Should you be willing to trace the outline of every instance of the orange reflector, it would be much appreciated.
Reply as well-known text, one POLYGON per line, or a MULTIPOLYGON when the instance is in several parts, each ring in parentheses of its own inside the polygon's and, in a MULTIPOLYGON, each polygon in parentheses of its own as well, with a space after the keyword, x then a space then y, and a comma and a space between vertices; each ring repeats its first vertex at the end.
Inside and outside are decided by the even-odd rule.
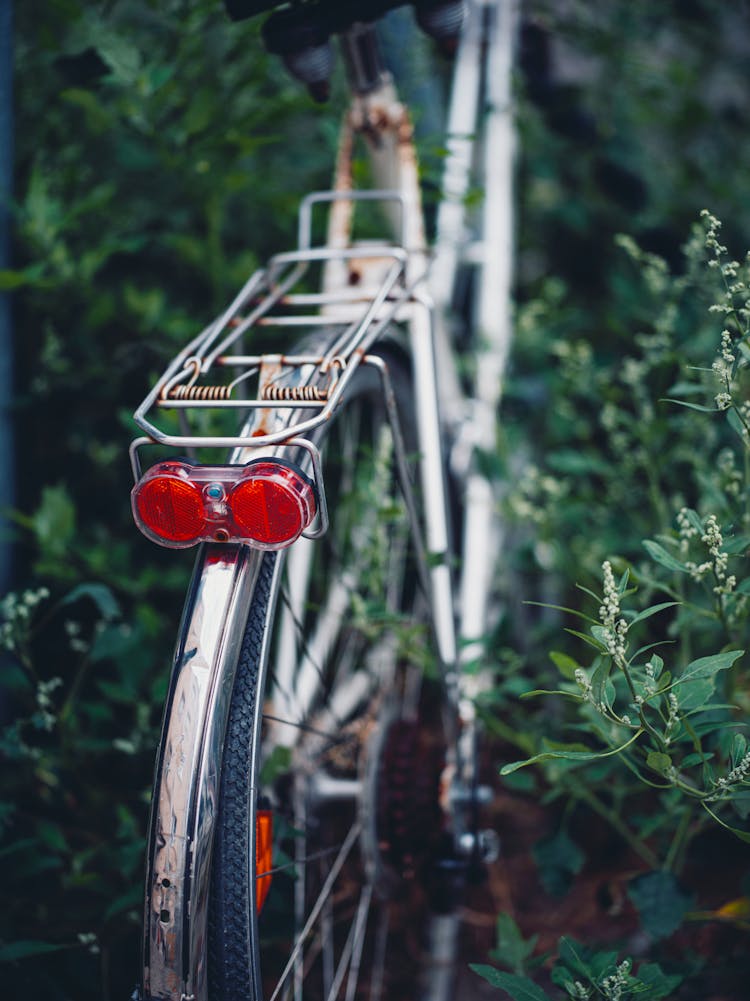
POLYGON ((273 864, 272 853, 273 823, 271 810, 259 809, 256 814, 256 910, 260 913, 270 888, 272 878, 270 874, 273 864))

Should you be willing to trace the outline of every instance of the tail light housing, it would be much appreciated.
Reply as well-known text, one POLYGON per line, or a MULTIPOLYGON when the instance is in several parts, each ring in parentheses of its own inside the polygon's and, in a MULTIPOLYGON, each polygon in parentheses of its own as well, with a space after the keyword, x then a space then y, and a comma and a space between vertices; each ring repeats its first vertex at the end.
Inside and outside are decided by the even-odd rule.
POLYGON ((137 525, 147 537, 158 544, 172 548, 186 548, 202 542, 236 542, 267 550, 281 549, 292 544, 311 524, 317 512, 314 484, 296 464, 275 458, 253 460, 245 466, 208 466, 173 460, 157 463, 136 483, 131 495, 132 510, 137 525))

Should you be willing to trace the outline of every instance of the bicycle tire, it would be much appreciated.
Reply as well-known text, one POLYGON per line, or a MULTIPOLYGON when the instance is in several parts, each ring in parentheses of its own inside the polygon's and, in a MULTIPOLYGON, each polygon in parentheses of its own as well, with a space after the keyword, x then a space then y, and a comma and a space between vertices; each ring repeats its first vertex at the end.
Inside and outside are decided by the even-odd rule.
MULTIPOLYGON (((379 442, 390 435, 375 374, 362 365, 338 414, 318 442, 324 454, 327 488, 332 489, 331 524, 327 537, 314 544, 304 600, 291 596, 284 574, 296 557, 266 553, 255 582, 232 692, 221 769, 209 900, 208 1001, 267 1001, 278 996, 312 1001, 334 996, 402 1001, 447 996, 453 972, 450 956, 440 958, 420 934, 429 931, 439 870, 450 840, 439 798, 450 733, 446 697, 432 653, 424 654, 431 634, 426 603, 416 582, 413 547, 401 508, 394 501, 395 472, 377 465, 388 452, 379 442), (302 710, 303 695, 282 692, 279 631, 293 622, 297 630, 297 656, 321 688, 302 710), (275 835, 270 889, 258 919, 256 901, 258 814, 265 796, 272 807, 275 835), (369 485, 374 471, 385 490, 374 521, 370 507, 364 532, 357 506, 358 475, 369 485), (384 607, 357 609, 360 602, 377 604, 377 581, 364 579, 374 570, 366 559, 391 558, 386 574, 391 597, 384 607), (321 918, 294 959, 302 927, 317 906, 321 918), (319 635, 343 595, 346 605, 335 612, 334 635, 321 646, 319 635), (342 843, 349 849, 322 905, 319 897, 339 862, 342 843), (327 647, 325 662, 315 663, 311 646, 327 647), (278 702, 299 713, 294 719, 281 719, 278 702), (346 700, 355 700, 344 719, 336 718, 346 700), (380 676, 366 660, 377 656, 380 676), (419 664, 411 662, 416 637, 419 664)), ((403 428, 414 429, 403 358, 385 353, 403 428)))

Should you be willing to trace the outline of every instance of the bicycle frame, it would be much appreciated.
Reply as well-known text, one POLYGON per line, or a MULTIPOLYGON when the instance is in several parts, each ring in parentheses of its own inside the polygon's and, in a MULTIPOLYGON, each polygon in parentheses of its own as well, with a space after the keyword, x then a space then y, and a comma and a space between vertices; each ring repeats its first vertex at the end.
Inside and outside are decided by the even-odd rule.
MULTIPOLYGON (((437 244, 431 264, 423 228, 417 160, 408 117, 389 81, 368 97, 355 97, 342 128, 334 191, 313 193, 301 202, 297 251, 276 255, 248 280, 228 308, 175 358, 134 415, 144 435, 130 446, 135 480, 140 477, 142 448, 155 443, 181 450, 232 449, 232 463, 268 455, 301 454, 323 499, 325 476, 314 440, 316 431, 333 417, 358 366, 370 366, 378 373, 397 445, 399 478, 413 528, 423 540, 419 571, 429 598, 440 658, 459 726, 454 745, 452 804, 468 803, 475 794, 472 750, 476 735, 475 699, 483 679, 461 669, 479 656, 486 629, 491 574, 495 557, 493 488, 472 462, 476 450, 494 447, 495 415, 510 335, 512 125, 510 115, 510 66, 516 14, 513 0, 479 0, 473 3, 457 59, 445 170, 446 200, 439 211, 437 244), (483 216, 494 220, 483 228, 482 251, 471 258, 478 270, 480 347, 476 359, 477 380, 468 398, 461 392, 446 322, 456 270, 465 257, 466 198, 483 77, 494 91, 484 125, 484 159, 491 161, 483 216), (406 328, 413 373, 423 517, 421 524, 385 366, 371 351, 393 322, 406 328), (325 352, 294 356, 242 353, 242 339, 273 325, 340 330, 325 352), (441 409, 456 438, 451 461, 464 483, 466 512, 461 560, 464 571, 456 588, 452 568, 441 409), (351 247, 352 216, 357 203, 375 199, 387 203, 397 216, 397 241, 351 247), (351 190, 351 150, 357 133, 371 136, 377 191, 351 190), (238 434, 206 436, 195 432, 190 422, 207 407, 250 415, 238 434), (313 212, 321 206, 330 206, 326 247, 312 246, 313 212), (324 271, 321 292, 299 290, 300 281, 318 265, 324 271), (159 425, 159 413, 175 410, 183 433, 172 434, 159 425), (210 374, 238 370, 240 375, 220 385, 200 381, 210 374), (256 393, 246 390, 257 379, 256 393)), ((162 736, 157 764, 158 796, 152 807, 150 844, 154 847, 147 871, 144 946, 144 998, 208 1001, 204 946, 207 930, 208 877, 218 793, 217 782, 228 699, 251 593, 263 554, 245 547, 210 544, 201 549, 185 606, 170 680, 168 726, 162 736)), ((301 539, 288 552, 297 576, 304 576, 309 543, 301 539)), ((467 852, 476 851, 469 828, 459 816, 455 834, 467 852)), ((305 535, 311 540, 326 531, 325 501, 320 515, 305 535)))

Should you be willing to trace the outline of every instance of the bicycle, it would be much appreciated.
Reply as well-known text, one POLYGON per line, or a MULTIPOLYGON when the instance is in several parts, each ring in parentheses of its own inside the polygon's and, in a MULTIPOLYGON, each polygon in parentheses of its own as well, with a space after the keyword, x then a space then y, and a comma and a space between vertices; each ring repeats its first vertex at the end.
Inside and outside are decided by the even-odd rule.
MULTIPOLYGON (((494 445, 496 405, 509 342, 512 133, 509 84, 516 10, 512 0, 425 0, 417 5, 419 20, 451 41, 465 12, 455 63, 444 192, 433 252, 425 239, 417 164, 409 115, 380 64, 372 22, 402 0, 367 0, 354 21, 348 4, 323 0, 275 10, 263 29, 266 41, 320 98, 330 66, 328 36, 340 35, 353 96, 340 136, 334 191, 309 194, 301 203, 297 250, 278 254, 248 280, 227 309, 176 356, 134 415, 143 435, 131 444, 134 519, 149 538, 177 549, 201 544, 177 642, 156 769, 146 877, 142 1001, 222 1001, 324 998, 445 999, 454 988, 460 888, 467 872, 497 849, 491 832, 481 831, 475 699, 487 679, 475 668, 487 626, 494 544, 493 490, 475 456, 494 445), (469 267, 476 289, 474 379, 460 374, 449 328, 453 289, 469 267), (466 264, 466 205, 478 133, 484 158, 483 253, 466 264), (396 223, 397 238, 352 240, 353 212, 381 202, 396 223), (364 140, 380 183, 358 191, 351 182, 355 140, 364 140), (290 351, 246 352, 247 337, 306 334, 290 351), (156 445, 180 451, 143 469, 142 449, 156 445), (316 244, 318 216, 328 209, 326 239, 316 244)), ((228 0, 232 14, 255 14, 277 7, 276 0, 228 0)))

